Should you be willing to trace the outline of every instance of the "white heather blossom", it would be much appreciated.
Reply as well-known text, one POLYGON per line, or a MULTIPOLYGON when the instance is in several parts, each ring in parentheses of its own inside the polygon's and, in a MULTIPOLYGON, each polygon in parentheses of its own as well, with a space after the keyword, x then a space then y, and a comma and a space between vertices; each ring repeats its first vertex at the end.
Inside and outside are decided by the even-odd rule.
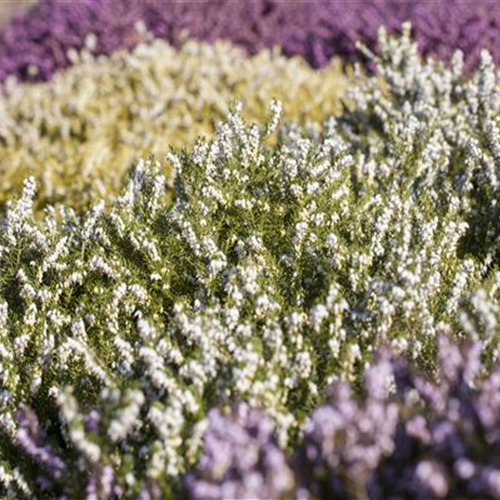
POLYGON ((130 432, 138 425, 140 425, 139 415, 141 408, 144 404, 145 398, 141 391, 129 391, 125 397, 125 404, 120 410, 117 416, 110 424, 108 430, 108 434, 111 440, 115 442, 125 439, 130 432))

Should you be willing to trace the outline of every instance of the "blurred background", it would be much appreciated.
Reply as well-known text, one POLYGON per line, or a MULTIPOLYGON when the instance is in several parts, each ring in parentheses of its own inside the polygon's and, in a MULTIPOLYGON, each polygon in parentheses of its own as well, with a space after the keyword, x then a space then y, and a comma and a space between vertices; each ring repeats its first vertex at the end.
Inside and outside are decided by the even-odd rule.
POLYGON ((21 11, 36 3, 37 0, 0 0, 0 23, 3 23, 12 17, 16 11, 21 11))

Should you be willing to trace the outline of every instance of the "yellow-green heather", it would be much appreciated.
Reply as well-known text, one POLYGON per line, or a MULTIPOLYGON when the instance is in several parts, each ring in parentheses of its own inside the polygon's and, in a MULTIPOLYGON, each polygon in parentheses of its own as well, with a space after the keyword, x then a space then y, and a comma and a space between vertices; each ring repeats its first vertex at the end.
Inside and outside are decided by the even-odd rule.
POLYGON ((201 135, 212 136, 216 122, 227 113, 232 100, 242 100, 249 119, 261 119, 265 117, 269 100, 273 97, 286 103, 287 118, 303 123, 307 120, 323 120, 336 112, 348 81, 338 61, 319 71, 314 71, 300 58, 288 59, 278 53, 267 50, 251 57, 227 43, 219 42, 213 45, 190 41, 177 51, 162 40, 138 46, 132 53, 120 52, 108 57, 93 58, 89 53, 73 54, 75 65, 49 83, 19 85, 7 84, 0 99, 0 161, 1 202, 29 173, 37 178, 41 187, 41 200, 53 202, 64 201, 83 206, 89 201, 115 191, 121 185, 124 172, 136 158, 152 153, 162 159, 171 146, 190 146, 201 135))

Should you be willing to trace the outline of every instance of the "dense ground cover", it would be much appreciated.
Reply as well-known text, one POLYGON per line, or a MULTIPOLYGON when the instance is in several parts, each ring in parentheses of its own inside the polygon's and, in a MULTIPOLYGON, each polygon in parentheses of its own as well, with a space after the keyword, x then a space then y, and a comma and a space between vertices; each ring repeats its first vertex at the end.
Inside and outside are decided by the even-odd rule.
POLYGON ((56 0, 43 0, 28 13, 21 13, 0 32, 0 81, 12 74, 22 80, 49 79, 56 71, 69 66, 68 48, 83 48, 89 33, 93 33, 90 44, 97 53, 110 53, 119 48, 130 48, 145 38, 143 30, 137 29, 138 23, 156 36, 178 46, 186 36, 211 42, 222 38, 240 46, 250 53, 255 53, 265 47, 280 46, 286 55, 302 55, 315 67, 325 65, 334 55, 350 61, 357 59, 356 40, 362 39, 371 45, 375 42, 378 26, 385 25, 390 31, 399 29, 402 22, 411 21, 424 55, 433 54, 448 60, 456 49, 462 49, 466 55, 466 65, 469 69, 478 62, 480 49, 485 48, 491 50, 495 61, 500 61, 499 38, 500 11, 496 7, 496 0, 477 0, 466 2, 462 0, 431 1, 411 0, 309 0, 305 1, 253 0, 238 2, 231 0, 112 0, 80 0, 76 3, 56 0))
POLYGON ((274 97, 286 103, 287 118, 303 124, 309 121, 322 121, 340 110, 340 98, 344 93, 349 81, 338 61, 319 71, 312 70, 301 58, 290 59, 266 50, 248 58, 241 50, 222 42, 211 45, 190 41, 177 51, 161 39, 136 47, 131 53, 120 52, 108 57, 95 58, 88 54, 73 55, 79 59, 74 66, 48 83, 7 86, 0 97, 0 181, 2 185, 0 201, 5 201, 14 190, 18 190, 28 175, 34 175, 40 186, 38 202, 67 202, 75 208, 115 192, 123 186, 123 176, 135 159, 152 153, 163 159, 170 146, 192 146, 199 135, 212 137, 216 123, 226 115, 233 100, 240 99, 245 105, 245 115, 250 119, 265 119, 268 103, 274 97))
POLYGON ((244 490, 252 477, 267 491, 286 495, 298 485, 297 496, 327 498, 344 488, 358 471, 369 496, 429 493, 428 498, 453 494, 498 497, 496 398, 497 372, 474 391, 478 346, 487 370, 498 358, 499 286, 498 176, 500 95, 496 70, 490 55, 484 52, 478 72, 467 78, 459 55, 448 69, 438 62, 421 60, 406 28, 401 41, 381 36, 376 76, 357 81, 350 93, 350 105, 323 125, 312 128, 280 124, 281 105, 272 103, 267 121, 247 125, 237 105, 218 127, 214 140, 201 139, 192 147, 167 155, 175 176, 173 205, 167 194, 167 181, 154 160, 139 162, 121 195, 80 215, 69 207, 51 210, 39 221, 34 215, 35 182, 27 179, 21 199, 8 205, 0 234, 0 379, 2 386, 0 432, 0 479, 10 497, 164 498, 244 490), (444 333, 453 339, 473 339, 477 348, 462 355, 444 339, 443 381, 436 387, 414 380, 399 366, 399 397, 388 398, 377 373, 391 378, 387 357, 367 371, 368 397, 358 408, 344 385, 334 385, 333 400, 320 408, 332 382, 344 380, 360 395, 360 377, 382 347, 436 378, 437 338, 444 333), (236 462, 232 470, 215 455, 222 425, 232 430, 224 447, 234 454, 248 441, 263 462, 236 462), (335 422, 353 438, 352 447, 329 449, 335 422), (391 453, 407 483, 391 482, 391 453), (306 477, 288 461, 282 449, 305 463, 306 477), (227 422, 222 415, 238 400, 247 402, 227 422), (266 483, 273 466, 282 471, 280 485, 266 483), (468 490, 463 481, 478 474, 478 489, 468 490), (254 476, 244 472, 264 464, 271 468, 254 476), (412 460, 403 454, 408 443, 416 450, 412 460), (269 417, 253 416, 263 407, 269 417))

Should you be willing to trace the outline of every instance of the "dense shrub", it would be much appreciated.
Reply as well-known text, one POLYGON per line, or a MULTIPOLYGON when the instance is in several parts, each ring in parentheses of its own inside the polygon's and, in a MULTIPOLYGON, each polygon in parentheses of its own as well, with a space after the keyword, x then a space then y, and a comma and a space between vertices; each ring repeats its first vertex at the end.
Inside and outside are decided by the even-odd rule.
POLYGON ((143 30, 137 28, 138 21, 156 36, 177 45, 187 36, 211 42, 217 39, 226 39, 242 47, 250 53, 255 53, 265 47, 280 46, 286 55, 303 55, 315 68, 324 65, 335 55, 351 61, 357 58, 355 43, 359 38, 373 45, 378 27, 385 24, 391 31, 398 30, 402 22, 410 20, 414 24, 416 36, 425 55, 432 54, 448 59, 457 48, 465 51, 469 68, 478 62, 480 49, 485 48, 492 50, 495 61, 500 61, 499 34, 500 12, 495 8, 496 0, 477 0, 466 2, 462 0, 431 1, 411 0, 302 0, 289 2, 278 0, 246 0, 241 2, 230 0, 79 0, 77 4, 54 0, 43 0, 28 13, 18 15, 0 34, 0 81, 13 74, 20 79, 48 79, 58 70, 71 64, 67 53, 69 48, 83 49, 88 34, 93 33, 90 44, 97 53, 110 53, 119 48, 129 48, 144 38, 143 30))
POLYGON ((229 104, 236 99, 244 101, 246 115, 251 119, 263 120, 266 116, 268 102, 273 98, 281 99, 286 105, 288 118, 302 122, 324 119, 339 111, 339 99, 345 92, 348 80, 342 73, 340 64, 334 63, 320 71, 313 71, 300 58, 288 59, 267 50, 248 58, 242 51, 222 42, 212 45, 190 42, 177 51, 164 42, 158 40, 151 44, 138 46, 132 53, 121 52, 109 57, 94 58, 84 53, 76 65, 47 84, 9 85, 0 99, 2 118, 0 125, 0 201, 4 201, 13 188, 18 189, 27 175, 34 174, 41 184, 39 201, 64 202, 82 205, 122 187, 123 175, 134 159, 152 152, 163 159, 170 145, 191 147, 199 135, 213 136, 215 124, 227 114, 229 104))
MULTIPOLYGON (((262 407, 276 424, 278 445, 293 444, 307 414, 322 401, 322 394, 333 380, 355 381, 381 344, 432 373, 436 356, 436 338, 441 331, 481 340, 488 364, 498 356, 499 287, 498 258, 498 121, 500 102, 495 69, 488 53, 483 55, 480 69, 470 81, 463 77, 459 57, 448 70, 441 63, 421 61, 406 29, 401 41, 380 37, 379 75, 360 82, 352 91, 352 105, 318 131, 278 127, 280 107, 276 102, 264 127, 245 124, 237 107, 218 128, 215 140, 200 139, 192 149, 168 155, 175 174, 174 206, 166 198, 165 180, 153 161, 139 163, 124 192, 108 207, 103 202, 79 218, 72 209, 48 210, 45 219, 34 220, 35 182, 27 180, 20 200, 9 205, 0 234, 0 379, 2 384, 0 449, 1 477, 6 492, 14 497, 64 493, 70 498, 89 497, 154 498, 178 495, 179 477, 195 463, 207 412, 214 405, 225 408, 242 399, 252 408, 262 407)), ((284 460, 275 444, 263 451, 262 460, 281 468, 284 460)), ((265 423, 254 425, 264 441, 271 435, 265 423)), ((375 460, 380 456, 379 444, 362 460, 375 460)))
POLYGON ((312 499, 379 499, 500 498, 500 442, 499 438, 500 414, 500 366, 485 379, 481 379, 480 342, 461 349, 444 337, 440 340, 440 369, 437 383, 418 374, 404 361, 384 354, 365 374, 364 394, 359 398, 345 382, 336 382, 330 389, 329 401, 314 411, 303 426, 300 442, 288 457, 276 441, 276 430, 271 419, 264 414, 241 403, 229 416, 217 410, 210 410, 202 454, 196 471, 186 478, 191 498, 203 500, 239 498, 312 499))

